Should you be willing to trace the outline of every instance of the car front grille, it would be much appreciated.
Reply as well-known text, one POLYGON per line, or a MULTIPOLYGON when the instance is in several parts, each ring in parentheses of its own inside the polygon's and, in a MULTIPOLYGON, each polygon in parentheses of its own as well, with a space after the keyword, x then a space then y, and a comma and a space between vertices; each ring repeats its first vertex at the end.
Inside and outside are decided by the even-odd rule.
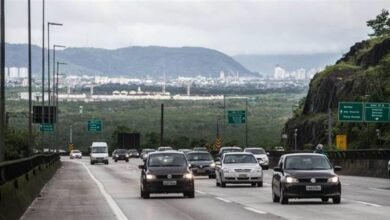
POLYGON ((168 175, 156 175, 157 180, 158 179, 178 179, 183 178, 183 175, 170 175, 173 177, 169 178, 168 177, 168 175))
POLYGON ((234 169, 236 173, 237 172, 249 172, 252 170, 250 169, 234 169))
MULTIPOLYGON (((313 178, 315 179, 315 183, 324 183, 328 181, 328 179, 326 178, 313 178)), ((299 178, 298 181, 302 183, 311 183, 311 178, 299 178)))

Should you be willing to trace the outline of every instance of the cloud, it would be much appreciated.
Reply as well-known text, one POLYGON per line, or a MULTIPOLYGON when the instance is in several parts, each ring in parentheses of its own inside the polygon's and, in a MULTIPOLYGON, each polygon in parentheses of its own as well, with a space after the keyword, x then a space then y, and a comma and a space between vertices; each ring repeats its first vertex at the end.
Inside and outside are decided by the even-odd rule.
MULTIPOLYGON (((265 0, 261 1, 249 0, 238 1, 214 0, 209 1, 203 0, 144 0, 140 1, 120 0, 46 0, 47 21, 59 22, 64 23, 64 27, 54 27, 52 34, 52 40, 59 44, 75 47, 91 47, 116 48, 137 45, 145 46, 150 45, 155 45, 176 47, 185 46, 198 46, 216 49, 229 54, 267 54, 345 52, 350 45, 357 41, 365 39, 370 30, 366 26, 365 22, 378 14, 382 8, 389 8, 390 1, 350 0, 265 0)), ((27 42, 26 19, 27 5, 25 0, 6 1, 6 37, 7 42, 20 43, 27 42)), ((41 45, 41 1, 33 0, 33 43, 41 45)))

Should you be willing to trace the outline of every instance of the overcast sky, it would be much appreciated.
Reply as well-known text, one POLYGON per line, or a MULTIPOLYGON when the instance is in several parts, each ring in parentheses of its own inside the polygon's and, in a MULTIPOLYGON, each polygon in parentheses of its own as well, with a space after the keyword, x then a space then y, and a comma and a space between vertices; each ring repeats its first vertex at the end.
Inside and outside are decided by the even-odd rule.
MULTIPOLYGON (((366 21, 376 16, 382 8, 390 9, 390 0, 285 0, 271 0, 265 1, 253 0, 146 0, 46 0, 46 21, 63 23, 64 27, 51 27, 51 42, 72 47, 98 47, 111 49, 130 46, 147 46, 152 45, 176 47, 187 46, 197 46, 210 48, 222 51, 230 55, 243 54, 302 54, 336 52, 345 52, 353 43, 367 38, 370 29, 366 27, 366 21)), ((6 41, 12 43, 27 43, 27 0, 6 0, 6 41)), ((42 0, 32 0, 32 13, 33 43, 41 46, 42 28, 42 0)))

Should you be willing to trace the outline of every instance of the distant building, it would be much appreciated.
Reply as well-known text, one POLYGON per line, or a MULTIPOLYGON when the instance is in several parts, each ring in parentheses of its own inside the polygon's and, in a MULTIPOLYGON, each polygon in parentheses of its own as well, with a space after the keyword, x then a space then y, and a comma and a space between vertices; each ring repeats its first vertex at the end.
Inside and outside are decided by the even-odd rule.
POLYGON ((221 70, 220 75, 219 79, 221 80, 224 80, 225 79, 225 75, 224 71, 222 71, 221 70))
POLYGON ((19 72, 18 77, 21 78, 28 78, 28 68, 22 67, 20 69, 19 67, 19 72))
POLYGON ((285 79, 286 77, 287 79, 287 73, 285 69, 278 65, 276 65, 274 69, 274 79, 281 80, 285 79))
POLYGON ((8 71, 9 78, 18 78, 19 76, 19 68, 15 67, 10 67, 9 69, 9 73, 8 71))

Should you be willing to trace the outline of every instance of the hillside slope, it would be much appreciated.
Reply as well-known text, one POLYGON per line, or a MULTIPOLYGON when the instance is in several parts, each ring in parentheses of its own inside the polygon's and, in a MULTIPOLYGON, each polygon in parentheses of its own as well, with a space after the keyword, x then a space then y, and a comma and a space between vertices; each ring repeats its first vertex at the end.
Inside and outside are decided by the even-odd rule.
MULTIPOLYGON (((231 57, 218 51, 205 48, 193 47, 188 47, 174 48, 150 46, 151 47, 129 47, 112 50, 96 48, 69 48, 56 52, 57 59, 67 63, 63 68, 66 73, 81 74, 103 74, 108 76, 151 77, 162 77, 165 71, 167 77, 188 76, 194 77, 199 75, 215 77, 219 76, 220 71, 224 71, 226 75, 234 75, 239 72, 241 76, 251 76, 252 73, 231 57)), ((6 66, 27 67, 27 45, 23 44, 6 44, 6 50, 7 54, 6 61, 6 66)), ((32 46, 33 62, 33 72, 37 73, 41 72, 41 48, 37 46, 32 46)))
POLYGON ((314 146, 319 143, 327 144, 328 120, 328 109, 331 109, 331 118, 333 122, 332 137, 332 148, 335 144, 335 138, 337 134, 348 134, 348 148, 371 148, 388 146, 390 142, 390 123, 342 123, 338 121, 338 102, 343 101, 368 102, 390 102, 390 37, 386 38, 376 38, 360 42, 351 47, 349 52, 337 61, 335 65, 329 66, 323 71, 319 73, 312 79, 308 93, 304 100, 302 100, 292 119, 288 120, 285 125, 283 133, 288 134, 287 144, 290 148, 294 148, 294 129, 298 128, 297 137, 297 145, 299 149, 313 149, 314 146), (382 131, 378 140, 376 129, 382 131))

